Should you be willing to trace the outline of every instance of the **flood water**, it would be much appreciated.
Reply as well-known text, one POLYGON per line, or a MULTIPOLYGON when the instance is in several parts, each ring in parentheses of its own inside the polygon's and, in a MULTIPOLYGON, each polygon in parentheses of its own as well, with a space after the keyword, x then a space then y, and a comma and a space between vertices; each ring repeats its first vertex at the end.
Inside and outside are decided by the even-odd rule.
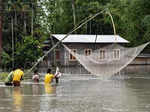
MULTIPOLYGON (((135 70, 134 72, 118 76, 115 76, 107 80, 102 80, 98 77, 93 76, 89 75, 65 75, 61 77, 60 83, 57 86, 54 81, 52 85, 45 85, 42 81, 38 84, 34 83, 31 81, 22 82, 21 87, 7 87, 0 83, 0 112, 149 112, 150 110, 150 72, 144 70, 140 73, 135 70)), ((140 71, 143 69, 139 69, 140 71)))

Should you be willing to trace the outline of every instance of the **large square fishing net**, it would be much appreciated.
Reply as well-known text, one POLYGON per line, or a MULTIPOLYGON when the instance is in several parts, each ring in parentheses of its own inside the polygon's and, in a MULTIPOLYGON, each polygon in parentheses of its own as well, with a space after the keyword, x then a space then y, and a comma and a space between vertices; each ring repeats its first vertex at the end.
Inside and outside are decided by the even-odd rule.
POLYGON ((81 50, 83 51, 83 49, 78 49, 78 50, 77 52, 72 52, 72 50, 68 47, 65 44, 64 46, 67 50, 70 53, 75 57, 84 68, 92 74, 96 75, 97 76, 106 77, 106 78, 111 76, 119 72, 120 71, 133 61, 139 54, 149 43, 147 43, 136 47, 130 48, 124 47, 118 44, 112 44, 93 51, 92 52, 90 55, 85 55, 85 53, 80 51, 79 50, 81 50))

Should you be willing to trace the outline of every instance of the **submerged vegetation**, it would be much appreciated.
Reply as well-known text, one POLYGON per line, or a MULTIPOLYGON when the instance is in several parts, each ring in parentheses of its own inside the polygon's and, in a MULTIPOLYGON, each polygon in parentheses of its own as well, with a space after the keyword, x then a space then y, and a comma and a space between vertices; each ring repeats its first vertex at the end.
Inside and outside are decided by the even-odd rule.
MULTIPOLYGON (((71 29, 75 28, 81 21, 87 17, 92 15, 105 9, 108 8, 112 15, 115 23, 117 34, 130 41, 129 46, 134 46, 150 41, 150 9, 149 11, 150 4, 150 0, 5 0, 4 2, 0 1, 1 5, 3 8, 1 16, 3 18, 2 23, 2 49, 3 47, 1 66, 4 68, 10 68, 18 64, 23 66, 27 68, 31 67, 33 63, 41 56, 44 54, 42 49, 43 43, 50 35, 55 33, 59 34, 60 33, 64 34, 68 33, 71 29)), ((97 34, 101 35, 106 34, 113 34, 113 29, 112 25, 111 20, 107 13, 104 13, 89 21, 86 25, 79 29, 74 32, 80 34, 97 34)), ((145 52, 149 53, 149 45, 145 51, 145 52)))

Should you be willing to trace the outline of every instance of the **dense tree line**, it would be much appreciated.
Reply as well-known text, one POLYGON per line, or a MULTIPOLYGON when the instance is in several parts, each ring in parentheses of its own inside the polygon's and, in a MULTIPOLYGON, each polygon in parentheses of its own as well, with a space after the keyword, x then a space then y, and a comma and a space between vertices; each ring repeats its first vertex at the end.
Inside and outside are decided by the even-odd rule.
MULTIPOLYGON (((83 19, 103 10, 108 9, 112 15, 115 23, 117 34, 130 41, 129 46, 135 46, 150 41, 150 9, 149 11, 150 4, 150 0, 4 0, 2 6, 3 4, 3 28, 2 32, 3 38, 3 51, 2 62, 3 66, 11 67, 13 62, 20 64, 21 62, 25 62, 29 63, 33 62, 41 56, 42 52, 41 48, 43 41, 47 38, 52 34, 57 33, 57 34, 61 33, 65 34, 80 24, 83 19), (14 35, 14 49, 12 48, 12 38, 14 35), (34 45, 32 50, 27 47, 34 45), (16 58, 12 58, 13 50, 14 50, 14 57, 16 58)), ((104 13, 96 17, 90 21, 85 25, 73 33, 82 34, 113 34, 113 29, 111 20, 106 11, 104 13)), ((145 51, 145 52, 149 53, 149 45, 145 51)))
MULTIPOLYGON (((130 46, 135 45, 133 46, 149 41, 150 39, 149 35, 150 13, 149 6, 150 8, 150 1, 148 0, 96 0, 55 0, 55 5, 52 5, 53 0, 43 0, 45 1, 43 4, 46 8, 49 13, 48 15, 43 18, 48 19, 47 22, 49 22, 44 24, 51 24, 49 28, 49 30, 53 33, 66 33, 68 32, 75 27, 85 18, 96 13, 105 9, 108 8, 112 15, 114 19, 115 25, 117 30, 117 34, 130 41, 131 42, 130 46)), ((73 33, 92 34, 113 34, 113 29, 112 25, 111 20, 107 13, 103 13, 87 23, 87 24, 75 32, 73 33)))
POLYGON ((40 11, 40 8, 38 7, 37 0, 6 0, 2 2, 1 6, 3 7, 2 10, 2 46, 3 50, 2 51, 2 55, 1 66, 4 68, 14 67, 20 65, 27 67, 30 67, 31 63, 33 62, 42 55, 42 51, 40 48, 40 42, 43 40, 41 39, 43 35, 41 32, 40 28, 40 24, 37 24, 36 22, 38 11, 40 11))

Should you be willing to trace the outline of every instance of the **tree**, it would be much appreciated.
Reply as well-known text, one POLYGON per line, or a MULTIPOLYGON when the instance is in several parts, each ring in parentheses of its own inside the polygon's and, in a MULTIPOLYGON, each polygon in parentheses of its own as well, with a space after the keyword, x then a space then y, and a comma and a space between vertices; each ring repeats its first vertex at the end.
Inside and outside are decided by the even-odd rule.
MULTIPOLYGON (((4 54, 3 58, 2 62, 5 63, 6 59, 6 55, 5 54, 8 54, 10 58, 11 58, 9 62, 7 62, 10 68, 11 63, 16 61, 16 64, 21 62, 18 62, 19 60, 24 61, 22 60, 21 60, 18 54, 19 48, 21 49, 21 47, 17 45, 23 45, 24 43, 24 38, 28 37, 28 36, 32 35, 37 41, 42 42, 42 39, 43 35, 40 31, 40 27, 39 23, 37 24, 36 25, 36 20, 38 12, 37 4, 37 0, 32 1, 22 0, 7 0, 2 4, 4 4, 4 8, 3 9, 4 13, 3 22, 3 46, 4 54), (14 55, 12 58, 12 53, 14 55), (33 12, 34 14, 34 19, 33 16, 33 12), (13 59, 14 56, 15 59, 13 59), (34 21, 34 25, 33 23, 34 21), (15 47, 12 47, 13 46, 15 47)), ((39 57, 40 53, 36 56, 39 57)), ((36 52, 36 50, 32 51, 35 52, 36 52)), ((27 45, 29 44, 24 44, 27 45)), ((33 61, 32 59, 31 62, 33 61)))
POLYGON ((16 54, 15 63, 16 61, 16 66, 19 65, 25 66, 23 67, 25 68, 29 68, 31 67, 33 62, 34 62, 42 56, 42 51, 40 41, 39 41, 35 38, 31 36, 27 36, 23 38, 23 43, 17 43, 17 46, 15 54, 16 54))

